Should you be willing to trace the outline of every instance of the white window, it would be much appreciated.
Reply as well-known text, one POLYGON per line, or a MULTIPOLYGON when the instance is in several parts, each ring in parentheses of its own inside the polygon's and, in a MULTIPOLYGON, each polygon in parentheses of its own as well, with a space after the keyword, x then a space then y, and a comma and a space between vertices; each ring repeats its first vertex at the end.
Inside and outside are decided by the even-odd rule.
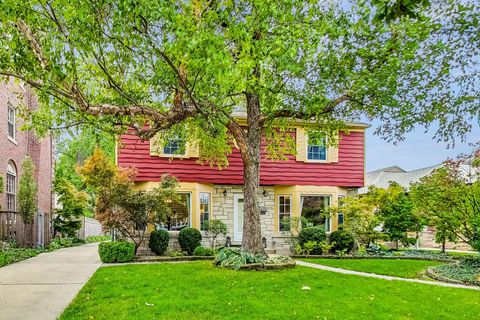
POLYGON ((301 197, 301 216, 305 218, 307 222, 307 227, 318 226, 324 226, 326 232, 331 232, 331 219, 328 210, 330 206, 331 201, 331 197, 328 195, 306 195, 301 197))
POLYGON ((326 141, 325 137, 323 137, 316 135, 310 135, 308 136, 307 151, 307 159, 309 160, 313 160, 326 161, 327 159, 327 152, 326 141))
POLYGON ((164 144, 163 150, 163 154, 166 155, 178 156, 185 155, 185 141, 179 138, 174 138, 169 140, 164 144))
POLYGON ((200 226, 201 230, 205 230, 204 226, 205 222, 209 222, 210 210, 210 193, 200 193, 200 226))
POLYGON ((290 231, 290 225, 291 209, 292 205, 291 200, 291 196, 289 195, 280 195, 278 198, 278 207, 279 227, 279 231, 290 231))
POLYGON ((11 139, 16 140, 16 112, 15 110, 9 102, 8 105, 8 114, 7 118, 8 126, 8 135, 11 139))
POLYGON ((17 171, 15 165, 13 161, 9 161, 7 166, 6 179, 6 207, 7 211, 11 211, 12 212, 16 211, 16 205, 17 183, 17 171))

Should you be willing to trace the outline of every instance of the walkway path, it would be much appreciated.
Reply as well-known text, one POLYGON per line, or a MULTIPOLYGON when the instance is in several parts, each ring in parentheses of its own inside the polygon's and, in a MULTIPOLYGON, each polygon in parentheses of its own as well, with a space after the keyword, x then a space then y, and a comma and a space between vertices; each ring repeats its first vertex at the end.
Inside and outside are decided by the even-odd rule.
POLYGON ((26 320, 43 320, 56 319, 68 305, 101 264, 97 249, 98 244, 90 244, 82 246, 57 250, 49 253, 44 253, 24 261, 0 268, 0 319, 5 320, 21 319, 26 320))
POLYGON ((475 290, 480 290, 480 287, 470 286, 465 285, 440 282, 416 279, 405 278, 389 276, 363 272, 356 271, 333 267, 312 263, 296 260, 297 265, 328 271, 345 274, 362 276, 365 277, 377 278, 387 280, 410 282, 426 284, 441 286, 446 287, 461 288, 475 290))

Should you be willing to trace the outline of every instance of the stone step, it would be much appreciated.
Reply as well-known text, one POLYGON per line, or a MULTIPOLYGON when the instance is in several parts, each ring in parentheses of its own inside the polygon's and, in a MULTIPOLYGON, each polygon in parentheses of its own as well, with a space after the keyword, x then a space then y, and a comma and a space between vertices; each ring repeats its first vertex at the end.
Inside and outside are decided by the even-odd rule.
POLYGON ((274 255, 276 254, 276 250, 271 248, 266 248, 265 251, 266 254, 269 255, 274 255))

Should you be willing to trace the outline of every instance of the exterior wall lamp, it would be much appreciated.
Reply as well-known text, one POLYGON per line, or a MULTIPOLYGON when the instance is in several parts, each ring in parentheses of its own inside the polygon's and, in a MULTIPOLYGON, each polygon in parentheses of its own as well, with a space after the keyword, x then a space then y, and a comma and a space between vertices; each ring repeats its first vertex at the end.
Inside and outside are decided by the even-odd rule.
POLYGON ((228 190, 224 189, 223 194, 224 198, 225 197, 227 196, 227 191, 228 190))
POLYGON ((263 196, 266 197, 267 197, 268 194, 266 190, 264 188, 263 192, 263 196))

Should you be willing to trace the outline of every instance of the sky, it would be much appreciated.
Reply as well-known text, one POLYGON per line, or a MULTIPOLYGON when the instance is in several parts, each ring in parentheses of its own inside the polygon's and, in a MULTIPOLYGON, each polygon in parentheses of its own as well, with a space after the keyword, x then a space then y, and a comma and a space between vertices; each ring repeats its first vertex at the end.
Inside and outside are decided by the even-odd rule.
POLYGON ((456 140, 454 148, 447 148, 447 144, 442 142, 438 143, 433 139, 435 128, 425 133, 425 129, 420 126, 406 135, 404 141, 395 144, 382 140, 380 136, 373 135, 374 128, 376 123, 371 123, 372 127, 366 130, 366 164, 367 172, 390 166, 397 165, 406 170, 413 170, 438 164, 449 158, 455 158, 458 154, 471 152, 473 148, 467 144, 480 141, 480 128, 478 124, 474 126, 472 130, 466 137, 466 141, 461 143, 460 139, 456 140))

